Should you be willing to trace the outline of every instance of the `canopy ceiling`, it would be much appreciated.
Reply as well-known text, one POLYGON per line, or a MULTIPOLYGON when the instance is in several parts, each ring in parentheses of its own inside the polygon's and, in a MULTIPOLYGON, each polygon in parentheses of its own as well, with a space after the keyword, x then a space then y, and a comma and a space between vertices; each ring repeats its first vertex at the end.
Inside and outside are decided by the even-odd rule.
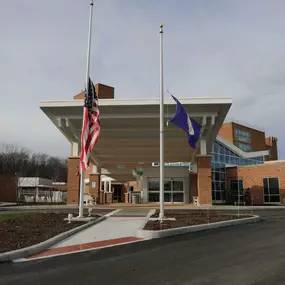
MULTIPOLYGON (((101 133, 100 138, 92 153, 92 158, 97 165, 103 167, 108 164, 113 163, 123 163, 154 162, 159 161, 159 100, 155 99, 117 100, 119 99, 100 99, 99 103, 101 123, 101 133)), ((202 138, 206 140, 207 149, 210 151, 211 147, 226 116, 233 101, 227 98, 181 98, 180 101, 188 112, 190 116, 202 125, 202 138)), ((83 100, 71 100, 67 101, 45 101, 40 103, 40 108, 63 134, 69 142, 80 144, 80 137, 82 122, 83 100)), ((185 132, 167 121, 171 119, 176 110, 176 103, 171 99, 166 99, 164 108, 165 112, 165 161, 169 162, 186 161, 195 161, 196 154, 200 152, 200 144, 196 150, 190 149, 185 132)))

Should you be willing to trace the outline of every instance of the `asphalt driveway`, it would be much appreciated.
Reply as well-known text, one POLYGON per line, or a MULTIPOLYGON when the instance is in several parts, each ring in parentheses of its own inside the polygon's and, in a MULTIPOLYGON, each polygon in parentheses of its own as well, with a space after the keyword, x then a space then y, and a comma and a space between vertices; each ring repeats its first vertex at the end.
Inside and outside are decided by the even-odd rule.
POLYGON ((180 285, 193 284, 245 285, 254 284, 274 285, 285 284, 285 211, 280 209, 275 211, 259 211, 264 221, 254 224, 249 224, 200 232, 157 240, 153 240, 95 251, 69 255, 55 258, 22 263, 0 264, 0 284, 54 284, 68 285, 75 284, 114 284, 118 285, 123 284, 156 284, 176 284, 180 285))

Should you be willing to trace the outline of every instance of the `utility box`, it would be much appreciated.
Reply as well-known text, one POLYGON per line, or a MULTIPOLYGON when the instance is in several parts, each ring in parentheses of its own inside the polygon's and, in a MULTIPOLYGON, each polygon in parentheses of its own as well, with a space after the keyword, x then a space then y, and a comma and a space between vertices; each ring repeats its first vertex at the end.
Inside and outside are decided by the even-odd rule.
POLYGON ((132 192, 131 194, 131 198, 132 204, 139 204, 139 197, 140 193, 136 193, 132 192))

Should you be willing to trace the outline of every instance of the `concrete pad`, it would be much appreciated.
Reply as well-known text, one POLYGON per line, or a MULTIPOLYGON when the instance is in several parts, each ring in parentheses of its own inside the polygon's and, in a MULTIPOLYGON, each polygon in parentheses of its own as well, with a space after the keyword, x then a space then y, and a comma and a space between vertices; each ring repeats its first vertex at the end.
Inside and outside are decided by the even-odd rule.
POLYGON ((147 219, 145 218, 130 218, 110 217, 104 221, 89 228, 53 246, 52 248, 55 248, 80 244, 111 239, 119 238, 124 237, 135 236, 136 232, 140 228, 146 223, 147 219))
MULTIPOLYGON (((71 220, 71 222, 76 222, 80 221, 85 222, 89 222, 94 220, 98 218, 99 217, 91 217, 93 216, 89 217, 88 216, 80 218, 78 217, 73 217, 71 220)), ((68 218, 63 219, 66 221, 68 221, 68 218)))
POLYGON ((158 217, 156 218, 149 218, 149 221, 162 221, 160 220, 165 221, 176 221, 176 218, 172 217, 174 218, 170 218, 164 217, 166 218, 161 219, 158 217))

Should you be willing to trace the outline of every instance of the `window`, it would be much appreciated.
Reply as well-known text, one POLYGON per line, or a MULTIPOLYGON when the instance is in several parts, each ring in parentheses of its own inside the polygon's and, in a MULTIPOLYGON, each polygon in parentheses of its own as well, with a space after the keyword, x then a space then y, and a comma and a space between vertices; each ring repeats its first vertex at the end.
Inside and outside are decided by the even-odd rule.
POLYGON ((244 191, 243 180, 231 180, 230 183, 230 198, 232 201, 233 202, 240 202, 244 201, 244 191))
POLYGON ((171 191, 171 181, 165 181, 164 184, 164 191, 171 191))
POLYGON ((182 191, 183 193, 183 182, 181 181, 173 181, 173 191, 182 191))
POLYGON ((240 129, 236 128, 235 131, 235 140, 242 142, 251 143, 251 134, 249 132, 245 131, 241 131, 240 129))
MULTIPOLYGON (((184 183, 183 179, 174 179, 166 178, 166 179, 164 183, 164 201, 173 203, 174 202, 183 202, 184 200, 184 183)), ((149 202, 159 202, 160 189, 160 185, 159 180, 154 178, 155 179, 151 179, 148 183, 148 196, 149 202)))
POLYGON ((129 189, 130 192, 133 192, 134 190, 134 186, 130 186, 129 189))
POLYGON ((237 143, 237 147, 246 152, 250 152, 252 149, 251 145, 246 144, 242 143, 237 143))
POLYGON ((264 202, 267 203, 279 203, 280 201, 279 185, 279 181, 278 178, 263 178, 263 184, 264 198, 264 202))
POLYGON ((243 180, 231 180, 230 183, 230 189, 234 191, 238 191, 239 190, 241 191, 243 188, 243 180))

